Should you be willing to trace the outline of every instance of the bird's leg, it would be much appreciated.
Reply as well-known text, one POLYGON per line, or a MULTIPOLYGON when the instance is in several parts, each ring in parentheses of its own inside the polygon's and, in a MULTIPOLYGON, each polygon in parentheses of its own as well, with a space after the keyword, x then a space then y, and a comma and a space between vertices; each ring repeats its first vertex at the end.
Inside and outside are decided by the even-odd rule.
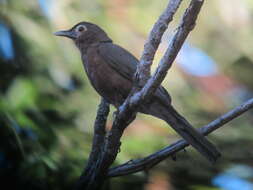
POLYGON ((114 111, 112 115, 113 121, 115 120, 117 115, 119 112, 118 108, 116 111, 114 111))

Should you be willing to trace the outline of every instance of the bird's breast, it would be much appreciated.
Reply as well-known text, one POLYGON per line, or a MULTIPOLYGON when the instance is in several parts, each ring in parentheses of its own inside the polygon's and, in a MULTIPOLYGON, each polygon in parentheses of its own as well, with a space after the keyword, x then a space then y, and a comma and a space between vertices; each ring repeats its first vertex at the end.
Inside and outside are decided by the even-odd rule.
POLYGON ((116 107, 120 106, 128 95, 130 91, 132 86, 131 81, 128 80, 121 76, 118 72, 111 68, 109 64, 106 64, 107 60, 100 55, 97 48, 93 48, 89 49, 86 56, 83 56, 83 59, 85 70, 90 81, 92 85, 99 94, 116 107))

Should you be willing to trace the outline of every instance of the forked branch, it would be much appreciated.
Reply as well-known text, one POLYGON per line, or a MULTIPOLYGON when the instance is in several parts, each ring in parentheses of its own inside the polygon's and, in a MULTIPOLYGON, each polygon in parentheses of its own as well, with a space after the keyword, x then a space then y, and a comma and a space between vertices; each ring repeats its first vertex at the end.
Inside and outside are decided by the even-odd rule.
MULTIPOLYGON (((161 40, 163 34, 167 28, 169 23, 172 19, 182 0, 170 0, 166 9, 161 15, 150 33, 143 52, 140 62, 137 67, 136 76, 134 82, 138 87, 135 86, 129 96, 121 106, 116 114, 111 130, 105 136, 104 129, 105 123, 108 112, 108 104, 102 101, 101 106, 99 110, 97 119, 99 120, 99 112, 105 117, 100 121, 102 125, 95 125, 93 146, 88 163, 85 171, 81 177, 78 184, 77 189, 90 189, 94 190, 100 188, 104 181, 109 176, 117 176, 132 173, 143 169, 143 167, 147 162, 147 166, 151 166, 159 162, 169 154, 167 149, 160 151, 155 155, 151 155, 144 159, 139 159, 130 164, 124 164, 118 167, 111 169, 108 175, 108 170, 116 158, 121 144, 120 140, 126 127, 134 120, 139 106, 153 95, 156 90, 164 79, 189 33, 194 28, 197 17, 203 4, 204 0, 191 0, 190 4, 184 14, 177 30, 170 43, 153 76, 150 78, 150 68, 153 62, 154 57, 161 40), (96 130, 96 126, 98 126, 103 131, 96 130), (100 112, 101 109, 105 107, 105 112, 100 112), (137 88, 142 87, 141 90, 137 88), (160 156, 156 158, 157 154, 160 156)), ((186 146, 188 144, 184 141, 180 141, 171 146, 173 147, 186 146)), ((168 147, 169 151, 172 147, 168 147)))
MULTIPOLYGON (((119 176, 126 175, 144 170, 145 170, 152 167, 162 161, 182 150, 189 145, 185 140, 180 140, 163 149, 144 158, 140 159, 132 160, 124 164, 115 167, 110 169, 108 173, 108 177, 114 177, 119 176)), ((249 109, 253 108, 253 98, 235 108, 223 115, 206 125, 199 129, 199 130, 203 135, 207 135, 219 128, 225 125, 225 124, 238 117, 249 110, 249 109)))

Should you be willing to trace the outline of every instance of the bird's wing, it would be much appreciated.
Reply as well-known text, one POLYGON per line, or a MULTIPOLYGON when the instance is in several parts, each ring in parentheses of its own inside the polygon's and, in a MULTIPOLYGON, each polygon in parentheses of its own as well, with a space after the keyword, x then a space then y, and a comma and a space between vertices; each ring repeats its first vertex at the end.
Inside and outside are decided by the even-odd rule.
POLYGON ((108 65, 117 72, 125 78, 132 81, 134 73, 135 73, 137 67, 138 59, 137 59, 130 53, 121 47, 112 43, 102 43, 99 47, 99 53, 103 58, 108 65))
MULTIPOLYGON (((119 46, 115 44, 111 43, 101 43, 99 47, 99 53, 103 58, 108 65, 117 72, 123 77, 131 81, 133 80, 134 73, 136 72, 137 65, 139 61, 139 60, 126 50, 119 46)), ((171 98, 170 96, 164 87, 160 86, 157 90, 155 94, 155 98, 156 96, 162 103, 167 105, 171 103, 171 98)))

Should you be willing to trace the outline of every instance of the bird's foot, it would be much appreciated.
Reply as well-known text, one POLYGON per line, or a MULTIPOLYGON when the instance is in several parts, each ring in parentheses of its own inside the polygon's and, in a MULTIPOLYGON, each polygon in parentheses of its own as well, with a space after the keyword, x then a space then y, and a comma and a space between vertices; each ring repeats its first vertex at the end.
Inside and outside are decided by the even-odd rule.
POLYGON ((115 120, 117 115, 119 112, 117 109, 116 111, 114 111, 112 115, 113 121, 115 120))
POLYGON ((177 161, 177 157, 176 154, 172 154, 174 155, 171 155, 171 157, 173 161, 177 161))

